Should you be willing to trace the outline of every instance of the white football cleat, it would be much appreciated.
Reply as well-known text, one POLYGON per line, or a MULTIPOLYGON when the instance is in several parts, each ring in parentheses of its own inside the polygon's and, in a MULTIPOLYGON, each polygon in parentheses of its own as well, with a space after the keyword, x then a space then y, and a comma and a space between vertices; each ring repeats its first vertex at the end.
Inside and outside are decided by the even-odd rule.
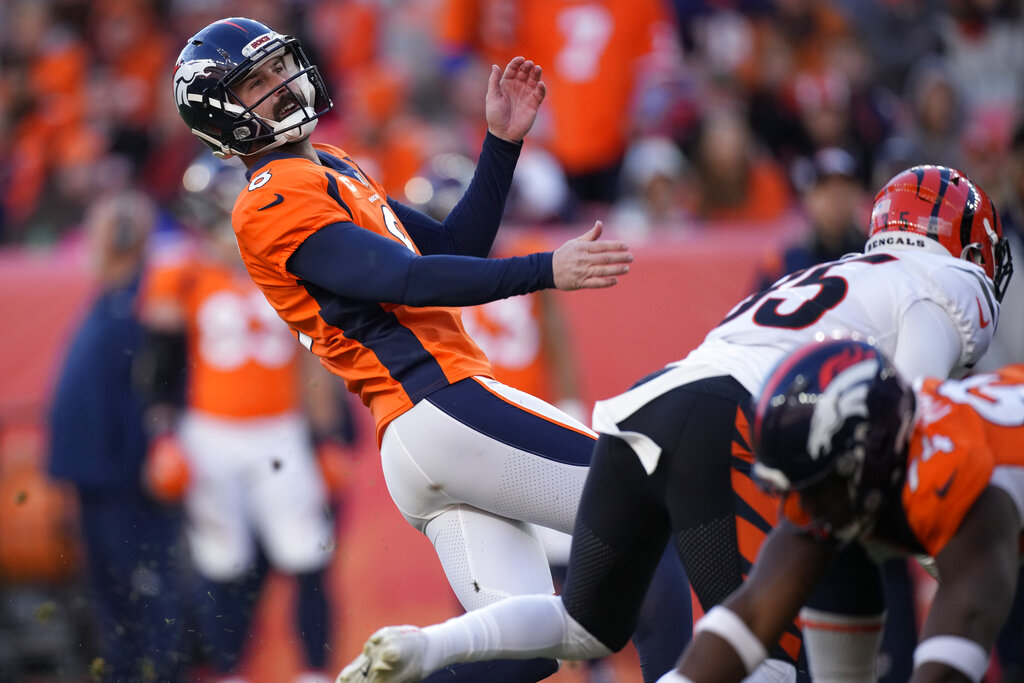
POLYGON ((368 639, 361 654, 341 671, 335 683, 415 683, 423 679, 422 662, 423 652, 425 648, 425 637, 418 627, 406 625, 381 628, 368 639))

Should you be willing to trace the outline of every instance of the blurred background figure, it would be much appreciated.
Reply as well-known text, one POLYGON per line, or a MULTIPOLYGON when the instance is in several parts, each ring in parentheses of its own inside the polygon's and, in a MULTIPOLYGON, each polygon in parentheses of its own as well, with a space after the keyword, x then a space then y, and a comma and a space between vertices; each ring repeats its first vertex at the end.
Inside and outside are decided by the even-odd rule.
POLYGON ((192 238, 167 248, 153 266, 142 295, 141 315, 148 337, 136 371, 150 398, 151 457, 177 457, 187 465, 188 486, 171 486, 168 496, 182 495, 187 520, 186 535, 196 573, 195 610, 203 656, 216 681, 243 681, 241 662, 255 605, 268 568, 295 578, 294 628, 301 641, 302 683, 328 682, 328 649, 333 637, 329 592, 323 577, 336 548, 329 493, 314 453, 314 438, 308 415, 334 421, 316 433, 326 440, 343 421, 322 403, 332 399, 333 378, 306 354, 246 274, 239 257, 227 210, 246 183, 241 168, 204 155, 185 172, 181 217, 192 238), (317 392, 319 403, 311 413, 306 411, 307 389, 317 392))
POLYGON ((631 143, 624 160, 620 183, 621 193, 608 221, 611 226, 627 235, 647 236, 653 229, 671 230, 680 228, 687 221, 685 180, 689 167, 689 162, 675 141, 669 137, 652 135, 636 139, 631 143))
POLYGON ((967 119, 962 96, 952 76, 946 58, 928 57, 918 61, 908 74, 903 100, 892 131, 877 150, 876 167, 873 171, 873 184, 877 185, 911 163, 938 163, 961 169, 964 160, 960 142, 960 135, 967 119))
POLYGON ((816 153, 811 161, 800 165, 795 170, 794 184, 800 192, 801 207, 807 224, 806 238, 788 247, 780 254, 772 254, 757 289, 765 289, 782 276, 823 262, 835 260, 848 253, 861 252, 864 245, 869 208, 866 193, 860 182, 857 164, 852 155, 840 148, 826 148, 816 153))
POLYGON ((784 168, 756 139, 741 108, 733 104, 704 111, 689 144, 685 148, 692 163, 689 185, 693 193, 688 197, 689 213, 696 219, 705 221, 742 222, 772 221, 779 218, 792 207, 794 199, 784 168))
POLYGON ((939 20, 940 50, 948 59, 952 77, 963 97, 969 117, 984 116, 1012 120, 1024 102, 1024 9, 1018 0, 951 0, 939 20))
POLYGON ((54 478, 71 482, 77 492, 88 575, 97 619, 100 654, 91 667, 96 678, 103 681, 180 681, 187 663, 181 582, 180 509, 154 499, 141 483, 147 447, 142 398, 132 384, 132 367, 143 340, 143 330, 135 314, 148 237, 157 216, 152 202, 140 192, 123 192, 94 202, 86 217, 86 234, 100 292, 70 344, 56 386, 50 410, 50 473, 54 478))
POLYGON ((439 42, 446 72, 454 76, 459 70, 504 63, 516 55, 527 55, 543 67, 548 91, 547 102, 531 134, 531 144, 542 144, 563 166, 571 192, 581 209, 592 204, 607 205, 617 200, 620 167, 634 129, 635 103, 651 97, 648 91, 672 82, 671 73, 681 69, 681 51, 672 14, 663 0, 607 0, 584 3, 567 0, 445 0, 440 15, 439 42))

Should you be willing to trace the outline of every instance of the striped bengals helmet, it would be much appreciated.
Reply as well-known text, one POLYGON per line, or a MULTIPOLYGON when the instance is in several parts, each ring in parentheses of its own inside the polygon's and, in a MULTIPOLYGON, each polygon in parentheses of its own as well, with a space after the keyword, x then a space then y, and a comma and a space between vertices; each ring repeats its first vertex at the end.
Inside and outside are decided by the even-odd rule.
POLYGON ((996 210, 987 194, 960 171, 942 166, 922 165, 902 171, 885 184, 875 197, 868 239, 864 248, 865 253, 875 249, 911 247, 946 253, 979 265, 993 283, 997 300, 1002 300, 1012 273, 1011 254, 996 210))

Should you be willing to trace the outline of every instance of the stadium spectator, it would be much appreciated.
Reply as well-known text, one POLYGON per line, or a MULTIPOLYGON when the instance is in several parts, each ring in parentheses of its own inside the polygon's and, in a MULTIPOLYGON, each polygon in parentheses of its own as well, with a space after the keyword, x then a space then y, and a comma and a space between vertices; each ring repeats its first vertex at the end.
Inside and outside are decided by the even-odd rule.
POLYGON ((686 182, 689 162, 674 139, 662 136, 646 136, 635 140, 631 143, 624 160, 620 185, 622 193, 614 208, 610 223, 624 234, 632 236, 648 236, 653 230, 680 228, 688 219, 686 182))
POLYGON ((737 106, 725 106, 708 110, 703 113, 690 144, 684 147, 691 162, 689 179, 692 190, 688 198, 690 215, 699 220, 725 222, 765 222, 780 218, 785 212, 792 208, 794 200, 784 168, 764 149, 754 135, 742 111, 737 106))
POLYGON ((86 227, 92 261, 102 290, 71 342, 54 392, 50 412, 50 473, 55 478, 72 482, 78 494, 82 530, 102 652, 96 672, 101 680, 113 682, 152 681, 182 681, 188 663, 182 590, 186 567, 180 552, 181 516, 178 507, 165 504, 143 485, 147 449, 143 398, 132 384, 132 364, 142 345, 143 329, 136 317, 136 304, 148 238, 156 218, 153 203, 139 192, 126 192, 97 200, 88 211, 86 227))
POLYGON ((948 4, 940 0, 889 0, 882 2, 875 0, 837 0, 836 4, 867 51, 873 64, 872 80, 875 85, 895 96, 904 92, 909 74, 923 56, 941 53, 940 26, 944 13, 948 11, 948 4))
POLYGON ((903 167, 908 163, 940 163, 957 168, 963 167, 964 158, 960 137, 968 121, 961 92, 952 77, 946 59, 929 55, 919 60, 908 75, 906 89, 903 95, 901 112, 890 135, 884 140, 876 154, 876 168, 872 171, 876 179, 889 176, 894 169, 903 167))
POLYGON ((485 64, 505 64, 513 56, 527 54, 544 67, 551 94, 546 113, 541 113, 533 139, 551 152, 563 167, 575 198, 584 204, 608 205, 617 199, 619 170, 633 130, 633 103, 644 96, 644 91, 663 82, 664 74, 681 68, 678 34, 670 12, 661 0, 628 0, 583 4, 577 2, 538 0, 515 2, 508 0, 446 0, 441 11, 439 41, 448 68, 454 71, 476 58, 485 64))
POLYGON ((986 116, 1012 120, 1024 103, 1024 13, 1019 2, 1012 0, 953 0, 940 18, 941 53, 947 56, 952 77, 964 99, 964 104, 971 118, 986 116))
POLYGON ((811 162, 794 169, 794 184, 801 193, 800 202, 808 228, 803 240, 784 249, 781 254, 772 254, 765 266, 757 287, 758 291, 768 288, 782 276, 859 251, 863 248, 865 216, 867 210, 865 193, 859 179, 856 159, 842 148, 827 148, 816 153, 811 162))

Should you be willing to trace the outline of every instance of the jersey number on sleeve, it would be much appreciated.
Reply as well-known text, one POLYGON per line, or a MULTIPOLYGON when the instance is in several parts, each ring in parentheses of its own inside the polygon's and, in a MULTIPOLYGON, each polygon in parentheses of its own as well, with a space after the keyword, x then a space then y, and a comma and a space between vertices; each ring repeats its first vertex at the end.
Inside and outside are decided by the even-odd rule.
POLYGON ((1024 426, 1024 386, 1016 384, 999 384, 999 376, 994 374, 982 374, 955 381, 947 381, 939 386, 938 393, 949 400, 969 406, 983 418, 992 423, 1006 427, 1024 426))
POLYGON ((386 204, 381 206, 384 221, 387 231, 401 241, 409 250, 415 253, 416 250, 408 236, 400 229, 398 219, 394 212, 386 204))

